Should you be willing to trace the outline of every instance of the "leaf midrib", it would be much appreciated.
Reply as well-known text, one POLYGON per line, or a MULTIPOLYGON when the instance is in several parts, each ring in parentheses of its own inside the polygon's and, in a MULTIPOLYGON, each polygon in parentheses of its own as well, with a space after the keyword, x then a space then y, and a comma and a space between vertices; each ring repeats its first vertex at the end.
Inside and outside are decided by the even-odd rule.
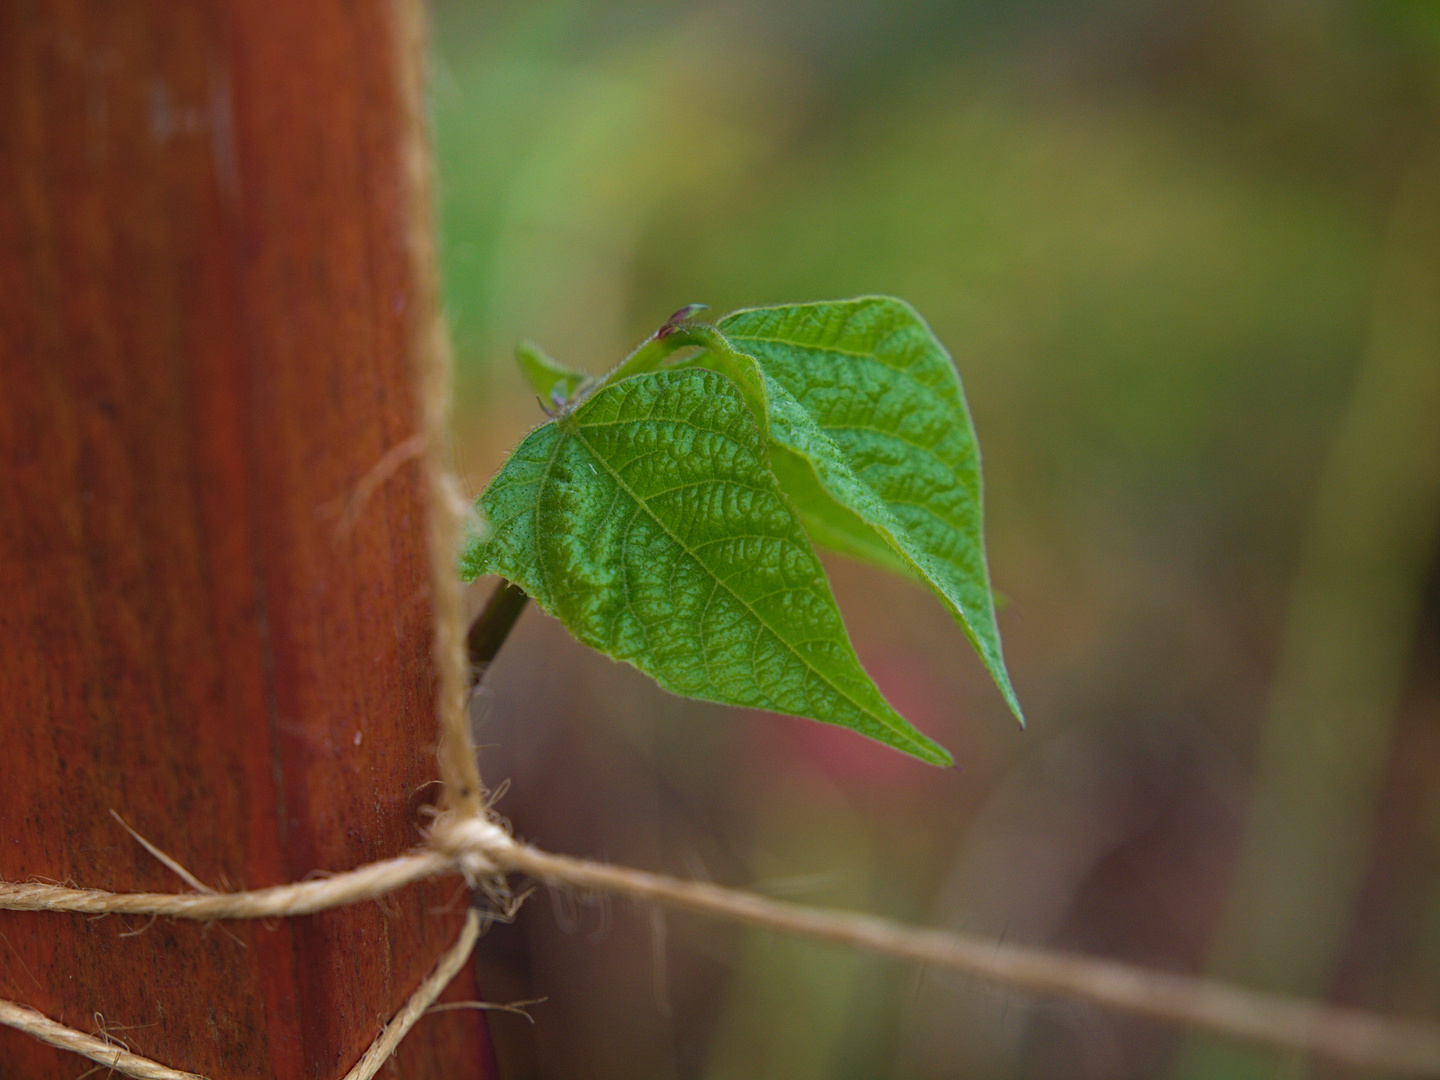
MULTIPOLYGON (((882 718, 866 708, 811 663, 778 632, 751 604, 710 569, 650 508, 584 437, 581 431, 577 430, 567 434, 579 441, 587 451, 613 478, 615 482, 656 525, 688 556, 701 566, 716 584, 730 595, 787 651, 805 668, 817 676, 838 695, 863 714, 884 722, 882 718)), ((887 723, 885 728, 895 731, 894 727, 887 723)))
POLYGON ((546 600, 553 605, 554 589, 551 584, 549 575, 543 562, 543 545, 540 541, 540 525, 538 509, 541 504, 541 497, 550 478, 551 472, 559 456, 567 433, 557 423, 555 445, 536 484, 535 515, 535 561, 540 579, 546 586, 547 595, 546 600))
MULTIPOLYGON (((869 481, 862 477, 844 449, 836 444, 836 451, 842 455, 842 463, 849 468, 855 482, 864 486, 885 506, 900 505, 919 510, 949 529, 964 532, 964 522, 953 521, 929 505, 884 495, 869 481)), ((816 420, 817 430, 828 435, 832 431, 860 431, 895 440, 915 451, 924 454, 947 470, 956 481, 955 486, 960 486, 957 469, 941 457, 931 448, 922 447, 899 435, 868 426, 850 425, 822 426, 816 420)), ((896 544, 903 542, 902 537, 888 527, 873 520, 865 523, 892 541, 888 546, 912 564, 928 579, 935 580, 910 554, 896 544)), ((944 563, 953 565, 953 561, 925 549, 924 553, 944 563)), ((809 460, 809 455, 797 447, 786 446, 804 460, 809 460)), ((936 581, 943 594, 947 587, 936 581)))
MULTIPOLYGON (((756 335, 752 334, 743 335, 727 334, 726 336, 732 344, 747 341, 784 345, 808 352, 824 352, 868 360, 880 359, 875 352, 856 352, 834 346, 800 342, 788 338, 756 335)), ((893 370, 905 370, 898 368, 893 368, 893 370)), ((885 367, 892 367, 886 363, 885 367)))
MULTIPOLYGON (((981 637, 970 612, 956 590, 953 596, 948 582, 941 580, 905 547, 905 535, 875 521, 865 522, 881 536, 888 546, 928 581, 976 640, 981 637)), ((902 368, 886 363, 877 353, 855 353, 835 347, 800 343, 784 337, 752 335, 729 335, 731 343, 744 341, 781 344, 812 353, 833 353, 876 362, 928 390, 932 389, 915 377, 909 365, 902 368)), ((958 467, 938 454, 935 447, 923 447, 896 432, 889 432, 867 425, 826 425, 810 414, 817 430, 829 438, 832 431, 856 431, 894 440, 937 463, 961 486, 958 467)), ((949 529, 963 531, 963 523, 953 522, 930 506, 884 496, 859 474, 844 448, 836 443, 835 447, 857 483, 864 485, 886 506, 896 503, 918 509, 949 529)), ((918 553, 964 575, 968 569, 921 546, 918 553)), ((800 447, 788 447, 803 458, 810 458, 800 447)), ((808 413, 808 409, 797 395, 791 394, 800 408, 808 413)), ((767 381, 773 378, 762 370, 762 375, 767 381)))
MULTIPOLYGON (((732 344, 746 341, 767 344, 783 345, 808 354, 834 354, 878 363, 888 371, 902 377, 928 393, 942 393, 946 388, 930 385, 914 374, 914 369, 919 361, 913 359, 903 364, 886 362, 885 355, 879 352, 855 352, 834 346, 813 344, 780 337, 768 337, 751 334, 747 335, 726 335, 732 344)), ((956 394, 956 387, 950 385, 945 396, 950 403, 957 405, 963 401, 963 390, 956 394)), ((767 378, 775 377, 766 373, 767 378)))

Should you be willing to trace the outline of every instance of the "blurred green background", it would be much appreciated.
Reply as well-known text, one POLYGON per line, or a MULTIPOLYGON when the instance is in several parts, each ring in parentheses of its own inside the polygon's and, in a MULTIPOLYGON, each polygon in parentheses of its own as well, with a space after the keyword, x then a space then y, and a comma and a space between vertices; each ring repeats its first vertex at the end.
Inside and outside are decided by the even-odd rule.
MULTIPOLYGON (((484 772, 519 835, 551 848, 904 919, 1222 977, 1389 1012, 1440 1018, 1440 3, 1190 0, 711 2, 446 2, 435 11, 432 113, 439 162, 445 291, 457 349, 455 459, 472 494, 541 415, 509 359, 514 341, 529 336, 563 361, 603 371, 686 302, 733 307, 884 292, 911 300, 949 347, 965 382, 986 461, 988 543, 1010 670, 1031 725, 1019 732, 956 626, 926 594, 840 558, 826 563, 862 658, 899 709, 953 751, 961 768, 937 771, 837 729, 682 701, 575 644, 543 613, 528 611, 491 674, 474 716, 484 772)), ((1090 1077, 1330 1075, 1328 1067, 1237 1050, 1074 1002, 1026 999, 989 985, 543 887, 516 920, 481 942, 481 988, 492 1001, 548 997, 524 1020, 492 1015, 506 1077, 1090 1077)))

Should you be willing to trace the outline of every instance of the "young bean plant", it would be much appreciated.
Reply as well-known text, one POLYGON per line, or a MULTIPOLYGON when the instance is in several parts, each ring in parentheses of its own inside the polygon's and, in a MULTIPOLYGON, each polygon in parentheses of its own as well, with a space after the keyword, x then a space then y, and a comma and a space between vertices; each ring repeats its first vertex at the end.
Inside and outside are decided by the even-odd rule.
POLYGON ((482 526, 461 551, 464 578, 493 573, 511 581, 587 646, 639 668, 667 690, 694 698, 797 715, 850 728, 934 764, 951 765, 951 755, 893 710, 856 658, 815 548, 822 547, 873 563, 928 587, 962 627, 1017 719, 1024 721, 1004 665, 984 551, 979 451, 959 377, 948 354, 912 307, 891 297, 863 297, 852 300, 740 310, 710 325, 695 320, 699 304, 680 310, 605 377, 594 378, 560 365, 527 342, 517 349, 520 365, 550 418, 525 438, 476 502, 482 526))

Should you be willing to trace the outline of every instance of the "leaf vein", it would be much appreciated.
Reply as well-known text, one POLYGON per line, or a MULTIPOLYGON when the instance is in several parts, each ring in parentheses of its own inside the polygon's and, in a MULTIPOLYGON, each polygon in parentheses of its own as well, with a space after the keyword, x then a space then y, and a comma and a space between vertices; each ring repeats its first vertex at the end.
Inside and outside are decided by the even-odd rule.
MULTIPOLYGON (((678 547, 708 571, 719 587, 724 588, 765 630, 771 638, 782 646, 799 663, 814 674, 838 695, 863 715, 876 716, 871 711, 863 706, 823 672, 810 663, 788 642, 739 594, 710 570, 678 536, 646 505, 645 501, 626 484, 624 479, 586 440, 582 431, 577 430, 572 435, 586 448, 635 502, 671 539, 678 547)), ((804 692, 808 706, 811 700, 808 688, 804 692)))

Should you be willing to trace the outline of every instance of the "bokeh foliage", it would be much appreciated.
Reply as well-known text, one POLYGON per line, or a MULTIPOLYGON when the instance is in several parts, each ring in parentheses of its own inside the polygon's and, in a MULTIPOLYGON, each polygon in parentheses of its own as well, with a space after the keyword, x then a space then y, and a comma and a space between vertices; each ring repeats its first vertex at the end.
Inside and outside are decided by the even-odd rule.
MULTIPOLYGON (((985 459, 988 546, 1011 672, 1032 726, 1017 734, 960 633, 915 590, 840 559, 827 563, 862 659, 898 707, 969 765, 960 774, 930 779, 798 726, 717 715, 663 696, 528 617, 503 656, 479 730, 487 778, 515 781, 502 810, 545 845, 746 884, 776 880, 807 898, 1192 969, 1204 968, 1244 829, 1273 677, 1295 626, 1287 614, 1315 498, 1386 306, 1397 199, 1440 143, 1440 4, 1147 2, 599 4, 574 1, 440 6, 433 111, 441 176, 445 287, 457 344, 456 454, 472 492, 542 416, 510 365, 513 342, 529 336, 562 360, 603 371, 682 304, 702 300, 714 309, 879 292, 904 296, 922 311, 961 369, 985 459)), ((494 934, 493 997, 553 995, 534 1040, 510 1044, 519 1076, 1112 1076, 1165 1074, 1177 1050, 1173 1034, 1077 1007, 1030 1004, 853 960, 674 923, 662 966, 646 916, 617 910, 603 940, 557 934, 550 911, 534 904, 508 942, 494 934)), ((1370 784, 1377 815, 1319 992, 1394 1011, 1440 1011, 1440 871, 1440 799, 1432 769, 1403 763, 1438 759, 1435 597, 1417 594, 1415 623, 1396 638, 1404 684, 1384 771, 1370 784)), ((1386 338, 1429 349, 1422 322, 1398 320, 1386 338)), ((588 910, 559 897, 561 923, 588 910)), ((1414 266, 1440 264, 1421 243, 1414 266)))

